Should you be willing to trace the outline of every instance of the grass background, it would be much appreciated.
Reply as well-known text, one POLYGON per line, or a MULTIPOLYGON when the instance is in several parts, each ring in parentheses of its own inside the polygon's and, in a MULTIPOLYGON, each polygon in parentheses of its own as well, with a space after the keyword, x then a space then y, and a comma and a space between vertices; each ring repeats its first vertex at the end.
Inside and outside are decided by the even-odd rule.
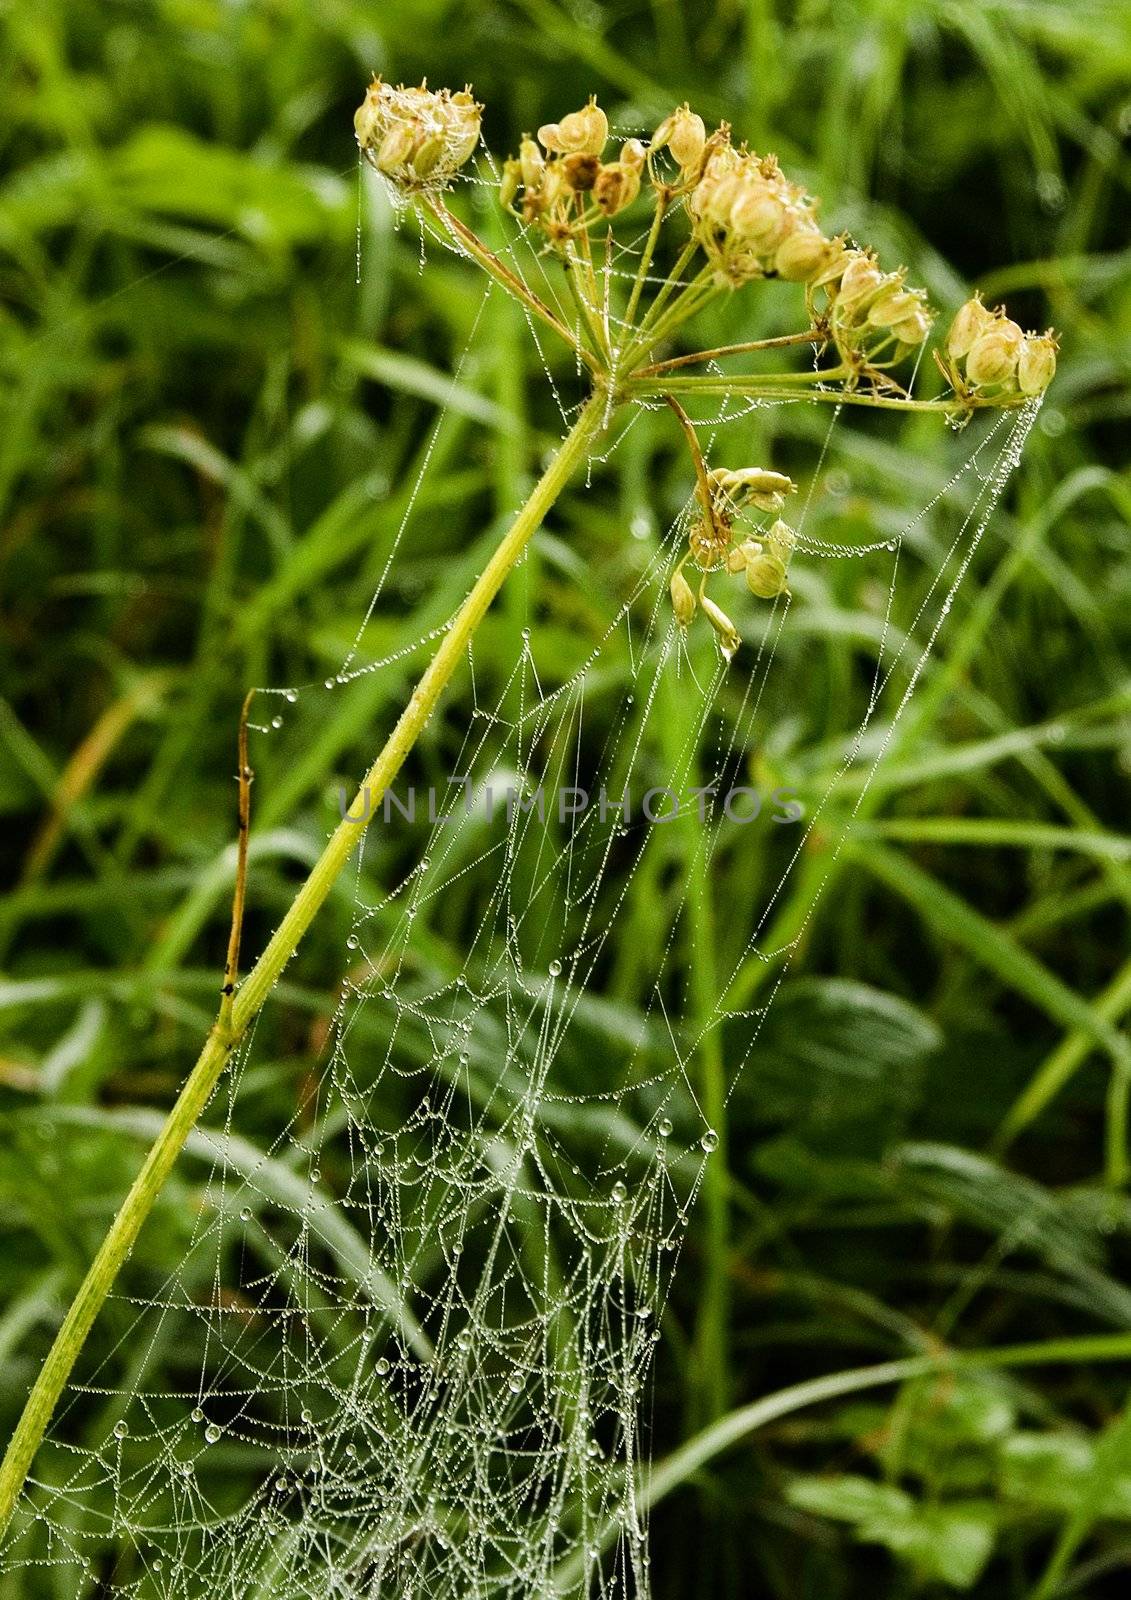
MULTIPOLYGON (((349 118, 370 72, 477 88, 493 150, 596 91, 619 122, 651 123, 682 98, 780 157, 826 199, 826 215, 905 261, 947 312, 976 284, 1030 325, 1062 331, 1062 369, 936 653, 921 715, 889 761, 873 816, 839 866, 729 1123, 730 1231, 722 1249, 697 1216, 661 1347, 653 1446, 661 1458, 711 1413, 703 1363, 717 1360, 728 1407, 804 1378, 950 1340, 966 1349, 1131 1330, 1125 1157, 1131 736, 1129 518, 1131 24, 1118 4, 855 3, 565 6, 549 0, 121 4, 47 0, 0 12, 0 660, 0 851, 10 889, 0 907, 0 1428, 6 1429, 143 1149, 119 1113, 167 1105, 210 1020, 227 927, 235 719, 246 684, 318 681, 341 662, 398 524, 450 369, 467 345, 480 285, 459 262, 419 265, 416 235, 367 210, 361 286, 354 281, 357 188, 349 118), (708 1352, 696 1327, 698 1284, 714 1269, 729 1285, 728 1336, 708 1352)), ((807 1413, 760 1433, 674 1490, 653 1538, 656 1595, 872 1597, 969 1587, 980 1596, 1122 1593, 1131 1556, 1131 1447, 1124 1418, 1126 1366, 1049 1365, 807 1413)), ((492 301, 441 426, 395 581, 365 643, 393 649, 441 618, 558 431, 522 322, 492 301)), ((390 712, 396 687, 384 673, 322 699, 258 752, 248 948, 261 945, 390 712)), ((814 792, 838 760, 876 613, 860 578, 810 573, 784 641, 760 775, 814 792)), ((624 591, 626 528, 653 538, 687 496, 686 466, 669 423, 649 418, 586 494, 569 494, 556 522, 603 603, 624 591)), ((248 1134, 278 1126, 315 1065, 340 972, 350 898, 343 891, 312 932, 260 1048, 248 1134)), ((845 431, 846 502, 828 511, 867 537, 900 527, 965 451, 935 422, 845 431)), ((524 574, 476 652, 503 670, 526 618, 553 642, 587 626, 576 575, 551 553, 524 574)), ((129 1269, 150 1284, 180 1258, 201 1172, 183 1161, 129 1269)), ((630 1007, 642 998, 662 862, 631 905, 609 992, 630 1007)), ((764 896, 765 858, 722 852, 718 903, 764 896)), ((752 301, 721 315, 721 331, 778 331, 782 310, 752 301)), ((389 842, 366 855, 373 886, 405 863, 389 842)), ((761 423, 766 446, 790 448, 786 421, 761 423)), ((67 1424, 94 1437, 107 1420, 93 1407, 67 1424)), ((460 906, 435 929, 458 951, 460 906)), ((442 724, 428 756, 445 771, 442 724)))

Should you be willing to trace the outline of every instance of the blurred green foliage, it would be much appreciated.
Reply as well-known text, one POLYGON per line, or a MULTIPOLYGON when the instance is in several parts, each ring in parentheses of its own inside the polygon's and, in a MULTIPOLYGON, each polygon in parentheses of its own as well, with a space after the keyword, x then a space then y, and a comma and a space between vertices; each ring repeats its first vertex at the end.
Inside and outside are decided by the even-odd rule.
MULTIPOLYGON (((0 11, 0 660, 0 801, 9 892, 0 910, 1 1427, 13 1422, 37 1362, 139 1159, 154 1107, 166 1105, 210 1022, 230 894, 235 719, 247 684, 319 681, 341 661, 388 555, 426 449, 431 463, 366 650, 391 653, 445 617, 556 435, 556 413, 521 322, 493 300, 474 334, 481 286, 461 263, 437 256, 420 272, 416 234, 365 199, 360 283, 354 270, 359 193, 349 119, 370 72, 476 86, 493 151, 597 91, 619 125, 647 125, 684 98, 780 158, 826 200, 826 216, 906 262, 947 312, 976 284, 1030 325, 1061 330, 1062 367, 1014 482, 937 647, 920 714, 882 769, 870 814, 842 858, 732 1108, 727 1387, 735 1405, 805 1377, 952 1340, 964 1348, 1131 1329, 1130 1210, 1122 1185, 1126 1123, 1131 730, 1128 422, 1131 417, 1131 19, 1116 2, 880 0, 612 5, 551 0, 215 3, 210 0, 45 0, 0 11)), ((960 1587, 984 1597, 1122 1593, 1131 1547, 1125 1368, 1052 1366, 805 1413, 751 1437, 679 1488, 653 1536, 656 1595, 891 1596, 960 1587)), ((503 672, 524 617, 536 617, 547 670, 565 670, 635 570, 626 529, 652 539, 687 498, 687 468, 668 418, 646 417, 587 495, 578 489, 484 631, 476 659, 503 672)), ((338 780, 357 775, 420 654, 301 707, 285 739, 258 748, 248 948, 261 944, 332 821, 338 780)), ((875 636, 876 607, 859 576, 804 573, 779 658, 759 774, 815 794, 842 758, 854 674, 875 636)), ((337 986, 348 889, 313 930, 259 1044, 246 1092, 246 1133, 268 1140, 303 1096, 337 986)), ((838 526, 866 538, 898 530, 963 457, 964 442, 916 418, 898 430, 844 429, 838 526)), ((696 1222, 664 1331, 651 1443, 659 1458, 701 1419, 695 1293, 710 1249, 696 1222)), ((629 1012, 639 1003, 667 878, 660 859, 629 902, 608 995, 629 1012)), ((189 1150, 129 1267, 151 1286, 182 1256, 202 1171, 189 1150)), ((746 845, 722 852, 718 901, 763 900, 773 863, 746 845)), ((781 303, 751 299, 717 325, 748 338, 785 327, 781 303)), ((435 960, 454 960, 475 880, 435 927, 435 960)), ((457 741, 458 696, 420 756, 438 772, 457 741)), ((365 858, 374 887, 407 864, 387 840, 365 858)), ((788 451, 794 423, 771 420, 757 436, 788 451)), ((480 190, 470 200, 484 229, 501 227, 480 190)), ((93 1404, 67 1427, 104 1427, 93 1404)), ((719 971, 737 933, 720 928, 719 971)))

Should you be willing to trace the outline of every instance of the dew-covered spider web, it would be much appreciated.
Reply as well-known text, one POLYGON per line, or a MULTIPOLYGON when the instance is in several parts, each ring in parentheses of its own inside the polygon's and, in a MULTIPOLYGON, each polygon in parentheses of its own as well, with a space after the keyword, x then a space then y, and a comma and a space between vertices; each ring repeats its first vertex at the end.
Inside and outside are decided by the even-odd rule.
MULTIPOLYGON (((745 642, 728 664, 700 616, 685 637, 673 619, 667 587, 693 515, 691 461, 683 508, 659 535, 626 539, 616 582, 577 586, 576 627, 546 637, 533 614, 501 667, 498 629, 488 661, 473 643, 458 697, 459 754, 442 775, 416 757, 372 820, 362 851, 397 829, 411 865, 378 895, 358 871, 339 1002, 301 1104, 265 1147, 243 1137, 243 1106, 264 1072, 254 1031, 242 1044, 184 1158, 204 1173, 188 1254, 163 1284, 139 1283, 127 1267, 93 1333, 0 1551, 0 1589, 13 1595, 435 1599, 648 1594, 649 1376, 682 1240, 720 1137, 704 1108, 704 1055, 716 1052, 728 1094, 757 1050, 762 1022, 917 685, 1035 417, 1035 408, 979 418, 951 442, 952 463, 922 468, 917 508, 873 506, 866 537, 841 538, 860 457, 875 441, 831 406, 726 402, 695 418, 708 460, 756 461, 765 419, 786 430, 797 495, 791 598, 769 603, 722 588, 745 642), (762 792, 756 757, 791 718, 790 676, 810 669, 819 619, 848 585, 863 595, 832 757, 783 763, 791 784, 762 792), (711 919, 726 919, 731 952, 706 1002, 693 975, 711 919), (816 860, 810 908, 783 926, 780 911, 816 860), (735 894, 733 863, 756 836, 760 867, 735 894), (92 1413, 105 1421, 96 1438, 72 1425, 92 1413)), ((358 674, 401 674, 417 643, 382 658, 367 646, 401 552, 395 547, 355 639, 330 683, 272 689, 281 717, 309 715, 358 674)), ((645 408, 617 424, 571 495, 595 497, 645 408)), ((552 295, 542 260, 521 240, 508 259, 552 295)), ((580 387, 558 368, 551 380, 567 421, 580 387)))

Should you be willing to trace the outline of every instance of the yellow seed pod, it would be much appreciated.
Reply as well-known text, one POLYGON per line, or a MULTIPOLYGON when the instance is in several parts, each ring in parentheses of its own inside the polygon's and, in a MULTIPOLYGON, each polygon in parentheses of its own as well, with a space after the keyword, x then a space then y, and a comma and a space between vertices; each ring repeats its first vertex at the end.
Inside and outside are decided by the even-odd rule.
POLYGON ((766 553, 748 563, 746 569, 746 581, 748 589, 758 598, 772 599, 787 591, 785 566, 783 561, 776 555, 766 553))
POLYGON ((662 121, 652 138, 652 148, 658 151, 666 146, 682 171, 688 171, 697 167, 702 159, 706 144, 706 129, 702 118, 690 110, 686 103, 662 121))
POLYGON ((600 157, 607 141, 609 129, 607 116, 597 104, 595 98, 591 98, 588 104, 579 111, 567 114, 558 124, 549 126, 556 129, 557 144, 549 144, 543 136, 544 130, 539 130, 539 137, 546 146, 562 154, 585 153, 600 157))
POLYGON ((774 269, 782 279, 792 282, 811 282, 829 263, 830 252, 835 250, 834 242, 824 238, 815 226, 802 225, 794 228, 779 245, 774 258, 774 269))
POLYGON ((982 302, 976 293, 972 298, 962 305, 953 320, 947 335, 946 350, 951 357, 959 359, 967 355, 975 342, 994 322, 994 314, 982 302))
POLYGON ((537 138, 546 151, 553 153, 562 153, 564 149, 562 142, 560 125, 555 122, 538 127, 537 138))
POLYGON ((518 159, 523 186, 528 190, 534 190, 539 187, 545 170, 545 161, 537 142, 525 135, 520 144, 518 159))
POLYGON ((785 203, 764 183, 746 185, 733 203, 730 215, 730 223, 735 232, 761 253, 773 253, 789 232, 791 219, 785 203))
POLYGON ((1023 342, 1018 356, 1017 371, 1018 386, 1022 394, 1033 396, 1044 392, 1055 374, 1057 346, 1056 340, 1051 331, 1041 336, 1028 335, 1023 342))
POLYGON ((893 326, 891 330, 901 345, 914 348, 922 344, 929 335, 932 324, 931 314, 926 308, 921 306, 911 315, 893 326))
POLYGON ((756 492, 791 492, 795 487, 792 480, 785 474, 758 466, 750 466, 736 469, 714 468, 709 475, 712 482, 729 494, 756 492))
POLYGON ((381 121, 381 116, 378 99, 371 90, 356 111, 354 117, 355 132, 358 144, 363 150, 374 145, 378 138, 381 121))
POLYGON ((902 275, 896 275, 896 282, 890 283, 879 292, 869 307, 866 320, 873 327, 881 328, 894 326, 897 322, 909 318, 920 306, 922 298, 913 291, 903 287, 902 275))
POLYGON ((793 528, 784 521, 779 519, 771 527, 766 537, 769 553, 783 563, 787 564, 795 548, 797 536, 793 528))
POLYGON ((376 155, 375 164, 378 170, 387 175, 394 175, 406 166, 412 154, 416 136, 415 130, 410 123, 397 123, 384 134, 376 155))
POLYGON ((719 637, 720 648, 728 661, 741 645, 741 637, 730 617, 707 596, 703 595, 701 599, 702 609, 719 637))
POLYGON ((428 177, 436 168, 445 151, 445 141, 441 133, 437 132, 425 137, 416 148, 412 157, 412 166, 416 176, 423 178, 428 177))
POLYGON ((863 314, 880 290, 885 287, 885 277, 870 254, 865 252, 850 252, 850 258, 844 267, 836 297, 836 308, 842 317, 849 320, 855 320, 863 314))
POLYGON ((502 207, 507 210, 512 207, 522 183, 522 169, 518 159, 511 157, 504 162, 499 187, 499 200, 502 207))
POLYGON ((753 540, 746 540, 741 544, 730 548, 727 553, 725 564, 729 573, 736 574, 743 572, 749 561, 762 553, 762 546, 753 540))
POLYGON ((686 628, 692 619, 696 609, 696 600, 692 588, 681 572, 677 571, 670 580, 670 591, 673 610, 676 620, 681 628, 686 628))
POLYGON ((1011 383, 1014 377, 1024 337, 1023 331, 1018 324, 1005 317, 995 317, 990 327, 976 339, 966 358, 966 375, 969 382, 982 386, 993 386, 1011 383))
POLYGON ((637 138, 626 140, 622 147, 620 157, 620 163, 638 173, 642 172, 646 158, 646 149, 642 141, 637 138))

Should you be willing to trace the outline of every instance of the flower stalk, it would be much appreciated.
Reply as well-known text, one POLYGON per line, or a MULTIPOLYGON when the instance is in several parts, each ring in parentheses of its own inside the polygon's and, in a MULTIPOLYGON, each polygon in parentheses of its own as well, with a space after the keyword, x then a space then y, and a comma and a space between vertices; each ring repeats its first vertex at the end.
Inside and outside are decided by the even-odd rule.
MULTIPOLYGON (((369 817, 418 739, 499 589, 575 470, 620 407, 665 402, 677 416, 690 452, 699 507, 670 583, 674 616, 683 629, 702 613, 728 662, 742 643, 732 619, 706 592, 711 574, 743 575, 748 593, 764 601, 784 594, 796 536, 778 513, 795 484, 766 466, 708 470, 680 397, 794 399, 963 417, 984 406, 1020 406, 1043 391, 1055 371, 1055 338, 1030 334, 975 298, 960 310, 936 363, 953 390, 949 399, 915 400, 889 375, 927 339, 932 316, 921 291, 906 288, 904 270, 885 274, 872 253, 820 233, 814 200, 782 173, 775 158, 736 147, 725 124, 708 135, 701 118, 684 105, 663 121, 648 144, 632 138, 607 162, 608 120, 596 101, 542 127, 504 167, 500 196, 504 208, 558 257, 579 316, 577 334, 447 206, 444 195, 479 143, 481 109, 469 92, 396 87, 375 78, 354 120, 359 147, 402 204, 414 205, 431 234, 471 260, 570 350, 592 386, 576 421, 457 613, 360 789, 361 816, 369 817), (771 277, 803 288, 808 325, 786 335, 656 359, 655 351, 710 302, 771 277), (612 224, 650 189, 655 211, 621 310, 613 295, 612 224), (816 347, 818 365, 790 373, 687 375, 685 365, 791 347, 816 347), (691 234, 667 252, 672 263, 650 295, 668 226, 686 227, 691 234), (604 226, 605 268, 595 268, 591 229, 604 226)), ((7 1526, 38 1447, 85 1339, 181 1150, 225 1068, 365 833, 356 805, 338 826, 246 980, 236 985, 246 863, 248 796, 246 705, 240 754, 240 852, 231 940, 218 1019, 88 1272, 36 1379, 0 1469, 0 1532, 7 1526)), ((722 1063, 707 1055, 703 1065, 715 1139, 715 1163, 709 1184, 713 1259, 726 1261, 725 1088, 722 1063)), ((718 1410, 726 1392, 720 1360, 727 1338, 725 1281, 710 1282, 698 1344, 717 1358, 707 1409, 718 1410)), ((710 942, 706 880, 691 902, 703 910, 702 941, 710 942)))

